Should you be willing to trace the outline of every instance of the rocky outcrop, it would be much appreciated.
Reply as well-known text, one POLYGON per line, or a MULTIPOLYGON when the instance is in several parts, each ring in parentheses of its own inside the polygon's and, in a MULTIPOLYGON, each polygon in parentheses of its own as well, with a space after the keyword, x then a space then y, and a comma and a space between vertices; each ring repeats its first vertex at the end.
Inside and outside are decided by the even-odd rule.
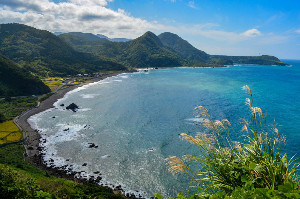
POLYGON ((65 108, 68 110, 73 110, 71 111, 75 112, 80 108, 74 103, 72 103, 65 108))

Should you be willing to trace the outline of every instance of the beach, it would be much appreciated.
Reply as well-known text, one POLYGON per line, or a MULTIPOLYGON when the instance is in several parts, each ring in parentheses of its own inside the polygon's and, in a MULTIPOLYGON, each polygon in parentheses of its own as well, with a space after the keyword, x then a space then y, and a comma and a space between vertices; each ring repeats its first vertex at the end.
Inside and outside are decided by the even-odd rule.
MULTIPOLYGON (((54 107, 54 103, 65 96, 65 94, 77 88, 91 83, 100 81, 108 77, 115 76, 122 73, 120 72, 117 72, 95 78, 88 81, 79 85, 70 86, 70 87, 59 90, 40 103, 39 106, 33 108, 23 113, 15 118, 14 122, 20 129, 23 133, 24 140, 24 146, 26 150, 26 153, 24 153, 24 159, 39 168, 45 170, 49 174, 59 177, 71 180, 78 182, 89 182, 93 183, 98 184, 101 179, 100 175, 94 178, 86 179, 79 177, 81 175, 77 175, 76 176, 77 172, 67 172, 64 167, 60 167, 48 166, 44 164, 42 151, 42 147, 40 147, 41 137, 37 129, 33 129, 27 120, 32 116, 52 108, 54 107)), ((121 187, 116 187, 114 191, 116 193, 121 193, 121 187)), ((130 198, 134 198, 134 196, 127 196, 130 198)))

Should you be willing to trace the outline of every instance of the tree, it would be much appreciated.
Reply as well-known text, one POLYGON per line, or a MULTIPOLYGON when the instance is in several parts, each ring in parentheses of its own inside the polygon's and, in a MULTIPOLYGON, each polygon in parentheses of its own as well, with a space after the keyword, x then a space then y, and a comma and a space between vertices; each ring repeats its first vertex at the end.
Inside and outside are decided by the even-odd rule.
POLYGON ((1 112, 0 114, 0 123, 4 122, 6 119, 6 118, 1 112))

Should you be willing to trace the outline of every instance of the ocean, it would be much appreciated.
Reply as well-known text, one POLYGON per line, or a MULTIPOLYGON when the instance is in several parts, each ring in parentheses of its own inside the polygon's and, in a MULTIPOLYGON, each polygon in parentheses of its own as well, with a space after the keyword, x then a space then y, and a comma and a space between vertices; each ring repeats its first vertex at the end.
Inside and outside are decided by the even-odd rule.
POLYGON ((287 145, 284 151, 290 156, 295 155, 300 158, 300 99, 300 61, 294 60, 283 60, 291 66, 276 66, 242 65, 219 68, 170 68, 155 70, 143 71, 135 73, 122 74, 78 88, 66 94, 64 98, 57 101, 54 108, 33 116, 29 120, 30 124, 39 131, 46 142, 42 144, 45 154, 44 158, 48 165, 52 164, 59 166, 68 165, 67 169, 75 171, 82 171, 81 176, 89 177, 98 175, 97 171, 101 172, 101 184, 113 187, 120 184, 126 192, 133 193, 147 197, 151 197, 153 192, 162 194, 166 196, 173 196, 179 192, 186 192, 188 180, 184 174, 174 175, 170 174, 167 170, 165 158, 175 155, 180 156, 197 152, 194 146, 180 139, 179 133, 187 133, 193 135, 202 130, 200 126, 195 124, 196 118, 194 108, 199 105, 206 107, 214 119, 227 119, 231 122, 236 135, 241 135, 241 117, 246 117, 249 113, 245 104, 246 93, 241 89, 246 84, 252 89, 255 106, 261 107, 268 115, 268 123, 276 124, 281 134, 286 135, 287 145), (64 108, 71 103, 77 104, 80 108, 76 113, 64 108))

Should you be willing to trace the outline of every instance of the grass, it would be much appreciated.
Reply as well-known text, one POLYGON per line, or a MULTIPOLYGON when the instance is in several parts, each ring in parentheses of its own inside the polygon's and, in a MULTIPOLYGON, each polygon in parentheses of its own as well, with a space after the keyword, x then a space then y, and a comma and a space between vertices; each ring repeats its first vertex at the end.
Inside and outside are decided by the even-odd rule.
MULTIPOLYGON (((23 155, 25 151, 23 144, 11 144, 4 146, 0 146, 0 198, 78 198, 95 198, 104 199, 108 198, 117 199, 126 198, 122 195, 113 193, 111 189, 106 187, 102 187, 89 183, 77 183, 73 181, 55 177, 48 174, 46 171, 39 169, 25 161, 23 155)), ((37 97, 20 97, 14 98, 0 99, 0 112, 4 117, 5 122, 0 123, 0 144, 21 139, 22 134, 12 121, 13 118, 30 108, 36 106, 37 97)))
MULTIPOLYGON (((167 163, 169 167, 169 171, 174 174, 179 173, 184 173, 190 176, 190 182, 188 190, 195 194, 190 197, 195 198, 300 198, 300 190, 299 177, 297 173, 299 164, 293 159, 288 159, 286 154, 281 154, 281 150, 285 145, 285 137, 280 135, 276 125, 268 125, 266 115, 261 108, 254 106, 254 101, 252 97, 252 90, 247 86, 243 86, 250 97, 245 100, 249 111, 249 117, 241 120, 243 124, 241 136, 237 137, 229 135, 236 135, 231 127, 230 123, 227 119, 219 120, 212 120, 208 110, 202 106, 196 106, 197 116, 203 118, 202 126, 204 127, 203 131, 194 137, 187 134, 181 134, 182 139, 196 146, 200 155, 186 155, 181 158, 172 156, 167 159, 167 163)), ((188 198, 180 193, 176 198, 188 198)), ((157 198, 163 197, 157 194, 157 198)))
POLYGON ((64 79, 60 77, 48 77, 50 78, 45 78, 41 79, 45 85, 47 85, 51 90, 52 91, 53 91, 58 87, 61 85, 65 84, 64 81, 64 79))
POLYGON ((12 98, 0 99, 0 113, 4 115, 6 120, 11 120, 18 115, 19 115, 23 112, 31 108, 36 106, 37 97, 18 97, 16 98, 12 98))
POLYGON ((0 123, 0 145, 6 143, 18 141, 22 139, 22 134, 12 120, 7 121, 2 123, 0 123))
POLYGON ((119 194, 114 194, 111 189, 94 185, 90 183, 77 183, 73 181, 55 177, 50 175, 46 172, 33 166, 25 161, 23 155, 25 151, 23 145, 19 144, 14 144, 0 148, 0 189, 1 197, 6 198, 95 198, 104 199, 108 198, 117 199, 126 198, 119 194))

